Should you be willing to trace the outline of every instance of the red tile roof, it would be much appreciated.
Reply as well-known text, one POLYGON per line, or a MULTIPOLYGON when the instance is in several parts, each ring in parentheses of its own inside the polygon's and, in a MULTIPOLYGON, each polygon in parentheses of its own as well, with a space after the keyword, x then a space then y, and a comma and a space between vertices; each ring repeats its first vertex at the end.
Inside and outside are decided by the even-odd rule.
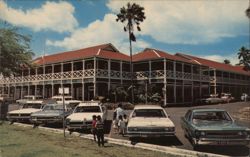
POLYGON ((145 60, 158 59, 165 58, 171 60, 184 62, 188 63, 197 64, 197 63, 179 56, 169 54, 165 52, 158 50, 148 48, 143 51, 134 55, 133 56, 133 61, 141 61, 145 60))
POLYGON ((185 54, 179 53, 175 54, 178 56, 182 56, 183 57, 197 62, 198 63, 202 64, 200 65, 210 66, 208 67, 224 71, 228 71, 242 74, 249 75, 250 75, 250 72, 245 71, 243 68, 243 66, 235 66, 231 65, 218 62, 214 61, 201 58, 185 54))
POLYGON ((129 56, 119 52, 112 44, 102 44, 104 45, 93 46, 95 47, 90 47, 78 50, 65 52, 46 56, 44 57, 40 57, 34 60, 33 62, 38 65, 55 63, 68 61, 86 58, 97 56, 97 57, 104 58, 116 59, 120 60, 129 61, 129 56))

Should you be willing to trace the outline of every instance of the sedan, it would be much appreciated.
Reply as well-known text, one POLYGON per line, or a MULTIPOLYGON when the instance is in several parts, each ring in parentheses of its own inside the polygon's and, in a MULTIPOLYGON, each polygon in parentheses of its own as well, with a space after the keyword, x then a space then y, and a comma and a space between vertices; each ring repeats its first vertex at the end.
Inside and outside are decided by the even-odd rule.
POLYGON ((250 129, 246 127, 238 125, 232 118, 227 111, 221 109, 202 108, 198 109, 192 109, 188 110, 184 117, 181 118, 181 125, 185 135, 191 142, 195 149, 200 145, 245 145, 249 144, 250 129))

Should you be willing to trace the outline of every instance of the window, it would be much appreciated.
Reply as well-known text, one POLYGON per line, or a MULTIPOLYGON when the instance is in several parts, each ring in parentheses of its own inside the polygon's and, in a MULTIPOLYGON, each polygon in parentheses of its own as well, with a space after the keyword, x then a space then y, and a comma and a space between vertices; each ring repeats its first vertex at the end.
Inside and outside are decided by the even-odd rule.
POLYGON ((135 117, 166 117, 166 115, 162 109, 138 109, 136 110, 135 110, 132 116, 135 117))
POLYGON ((75 109, 75 113, 86 112, 101 112, 100 107, 98 106, 79 106, 75 109))

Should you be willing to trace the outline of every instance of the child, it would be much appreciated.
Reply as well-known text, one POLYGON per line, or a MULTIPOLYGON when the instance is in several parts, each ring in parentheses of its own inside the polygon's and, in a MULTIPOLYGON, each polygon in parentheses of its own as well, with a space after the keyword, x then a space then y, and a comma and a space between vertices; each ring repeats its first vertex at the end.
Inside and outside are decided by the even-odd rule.
POLYGON ((93 115, 92 118, 93 119, 92 122, 92 126, 91 131, 93 135, 94 139, 95 142, 96 140, 96 126, 95 128, 96 124, 96 121, 97 123, 96 118, 97 118, 96 115, 93 115))
POLYGON ((125 132, 126 134, 126 130, 128 122, 127 115, 125 114, 124 113, 123 120, 125 123, 125 132))
POLYGON ((101 146, 101 143, 103 147, 104 145, 104 123, 103 123, 100 115, 97 116, 97 121, 95 126, 97 135, 98 142, 98 146, 101 146))
POLYGON ((122 116, 120 114, 118 123, 119 133, 122 134, 124 136, 126 126, 125 121, 124 121, 122 116))

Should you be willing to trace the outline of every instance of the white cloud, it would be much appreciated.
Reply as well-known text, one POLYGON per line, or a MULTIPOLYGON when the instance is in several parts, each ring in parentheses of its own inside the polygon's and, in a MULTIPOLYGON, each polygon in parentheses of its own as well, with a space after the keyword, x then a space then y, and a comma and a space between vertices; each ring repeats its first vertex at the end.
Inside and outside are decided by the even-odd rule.
MULTIPOLYGON (((177 44, 191 44, 210 43, 217 42, 225 37, 234 37, 238 35, 246 35, 248 32, 248 20, 244 12, 248 5, 248 0, 234 1, 223 0, 217 1, 199 0, 201 1, 180 1, 135 1, 139 4, 145 8, 145 13, 146 17, 145 21, 141 25, 142 31, 142 35, 149 35, 157 41, 166 43, 177 44)), ((117 1, 111 0, 106 4, 112 11, 117 13, 122 6, 125 6, 128 1, 117 1)))
POLYGON ((224 63, 224 60, 227 59, 229 60, 232 65, 234 65, 240 62, 239 61, 237 54, 230 54, 232 55, 227 55, 223 56, 219 55, 209 55, 201 56, 199 57, 214 61, 224 63))
MULTIPOLYGON (((128 33, 123 31, 123 25, 119 23, 116 22, 116 16, 113 14, 106 14, 103 20, 97 20, 91 23, 86 27, 77 29, 74 31, 72 33, 69 37, 67 37, 62 40, 54 41, 48 40, 47 39, 46 44, 50 46, 62 47, 68 50, 76 49, 106 43, 111 43, 115 46, 122 52, 127 53, 129 52, 129 46, 128 33)), ((150 44, 138 38, 138 41, 133 43, 134 52, 146 47, 150 47, 150 44)))
POLYGON ((41 6, 41 8, 29 9, 30 10, 15 9, 8 6, 7 5, 4 1, 0 0, 0 19, 8 22, 14 25, 18 26, 27 27, 33 29, 34 31, 49 30, 50 30, 58 32, 73 31, 78 25, 78 23, 73 14, 74 12, 74 8, 70 3, 63 1, 56 3, 58 2, 52 2, 48 1, 41 6))

